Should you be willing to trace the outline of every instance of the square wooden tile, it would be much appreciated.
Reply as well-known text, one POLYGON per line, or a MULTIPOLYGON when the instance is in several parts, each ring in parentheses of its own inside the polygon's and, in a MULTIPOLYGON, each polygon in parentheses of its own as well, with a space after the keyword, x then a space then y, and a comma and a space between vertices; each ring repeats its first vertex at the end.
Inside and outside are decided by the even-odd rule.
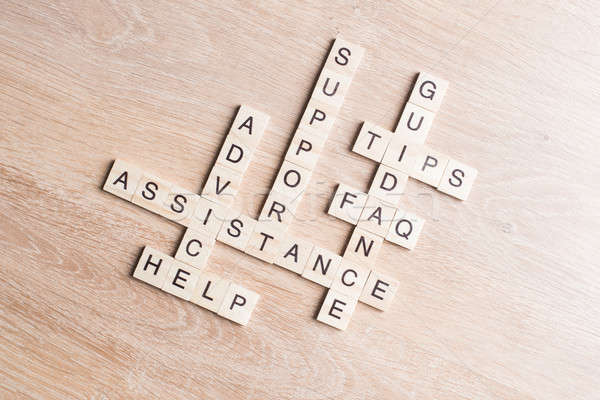
POLYGON ((349 324, 357 302, 355 298, 331 289, 329 289, 318 315, 317 320, 340 330, 345 330, 349 324))
POLYGON ((204 268, 209 257, 215 242, 215 239, 205 233, 188 228, 185 233, 178 247, 175 257, 178 260, 200 269, 204 268))
POLYGON ((437 189, 442 192, 462 200, 467 200, 468 197, 478 173, 477 169, 473 168, 454 159, 450 159, 442 176, 441 182, 437 189))
POLYGON ((228 319, 241 325, 247 325, 251 317, 253 311, 258 301, 260 296, 256 293, 237 284, 231 283, 228 288, 223 301, 219 310, 218 315, 228 319))
POLYGON ((144 174, 141 180, 139 181, 138 186, 132 200, 133 203, 162 216, 164 212, 164 207, 167 201, 172 185, 170 182, 149 174, 144 174))
POLYGON ((328 214, 355 225, 358 223, 362 211, 367 200, 367 194, 342 183, 339 183, 329 208, 328 214))
POLYGON ((246 254, 256 257, 268 263, 273 263, 278 253, 281 241, 285 234, 285 227, 281 224, 275 221, 258 221, 247 245, 245 249, 246 254))
POLYGON ((396 207, 388 204, 377 198, 369 195, 368 199, 362 212, 357 226, 362 229, 384 238, 387 235, 390 225, 396 214, 396 207))
POLYGON ((200 196, 197 202, 193 216, 188 226, 192 229, 207 234, 215 239, 224 223, 227 219, 229 208, 225 205, 215 201, 210 200, 204 197, 200 196))
POLYGON ((177 260, 173 260, 164 283, 163 282, 162 290, 185 300, 189 300, 195 288, 201 273, 200 269, 196 268, 177 260))
POLYGON ((245 250, 249 240, 257 222, 257 221, 235 209, 231 209, 228 213, 226 219, 217 236, 217 240, 241 251, 245 250))
POLYGON ((383 237, 376 235, 358 227, 355 227, 350 239, 346 247, 343 258, 356 264, 363 265, 370 267, 373 267, 383 241, 383 237))
POLYGON ((407 141, 421 144, 425 143, 433 122, 435 115, 434 113, 407 101, 398 124, 395 130, 396 134, 403 135, 407 141))
POLYGON ((224 166, 238 172, 243 175, 246 171, 252 159, 253 153, 253 148, 247 146, 239 136, 234 134, 232 134, 227 136, 219 152, 216 163, 224 166))
POLYGON ((421 153, 424 146, 416 143, 411 143, 405 139, 402 135, 394 134, 385 152, 382 162, 383 164, 408 175, 411 176, 416 167, 416 163, 421 153))
POLYGON ((364 121, 353 146, 352 151, 377 162, 381 162, 389 143, 394 135, 394 133, 370 122, 364 121))
POLYGON ((135 192, 139 182, 144 174, 142 170, 135 166, 118 159, 115 159, 102 189, 128 201, 131 201, 135 192))
POLYGON ((316 99, 311 98, 308 103, 299 123, 298 130, 304 131, 318 135, 325 140, 327 137, 332 126, 335 121, 337 114, 337 109, 333 106, 327 103, 322 102, 316 99))
POLYGON ((212 273, 202 272, 190 299, 191 302, 217 314, 224 299, 230 284, 230 281, 212 273))
POLYGON ((188 226, 193 218, 196 207, 200 198, 200 196, 184 188, 173 185, 171 188, 162 212, 161 215, 184 226, 188 226))
POLYGON ((368 194, 381 200, 389 204, 396 205, 400 203, 408 181, 409 175, 397 170, 383 164, 380 164, 372 181, 368 194))
POLYGON ((342 260, 332 284, 331 289, 349 296, 355 299, 359 299, 370 272, 370 269, 360 265, 359 263, 349 260, 344 257, 342 260))
POLYGON ((349 75, 340 73, 324 68, 321 72, 312 94, 312 98, 314 98, 325 103, 327 103, 339 109, 344 101, 345 96, 350 86, 352 79, 349 75))
POLYGON ((301 275, 302 273, 314 246, 311 242, 296 238, 288 234, 284 234, 279 247, 278 254, 274 262, 277 265, 301 275))
POLYGON ((238 110, 229 132, 230 135, 234 135, 241 139, 247 146, 253 149, 257 147, 266 129, 270 119, 270 116, 265 113, 252 108, 246 105, 241 105, 238 110))
POLYGON ((369 276, 360 296, 359 301, 360 301, 370 306, 378 309, 384 311, 388 310, 392 303, 400 283, 395 279, 394 279, 374 270, 371 270, 369 276))
POLYGON ((275 221, 286 227, 294 220, 294 216, 299 203, 300 199, 291 198, 273 190, 271 190, 264 204, 263 208, 259 217, 259 221, 275 221))
POLYGON ((443 154, 436 151, 428 147, 423 146, 415 162, 415 167, 411 176, 412 177, 422 182, 437 188, 441 181, 442 176, 445 170, 449 160, 449 158, 443 154))
POLYGON ((325 142, 326 140, 326 136, 301 130, 297 130, 292 140, 285 156, 285 160, 309 170, 313 170, 317 163, 325 142))
POLYGON ((325 64, 324 68, 338 72, 349 76, 353 76, 359 66, 365 52, 364 48, 359 45, 344 40, 341 36, 337 36, 333 44, 325 64))
POLYGON ((415 214, 407 212, 401 209, 397 209, 394 219, 390 225, 390 227, 385 239, 391 242, 411 250, 415 247, 424 225, 425 220, 415 214))
POLYGON ((242 174, 219 164, 215 164, 212 169, 202 192, 202 196, 225 205, 230 205, 234 200, 236 194, 237 194, 242 178, 242 174))
POLYGON ((301 199, 308 185, 312 172, 305 168, 296 165, 284 160, 276 178, 272 190, 281 194, 295 201, 301 199))
POLYGON ((420 72, 417 79, 410 96, 409 101, 410 102, 433 112, 437 112, 441 105, 443 99, 448 88, 449 84, 446 80, 436 77, 431 74, 424 72, 420 72))
POLYGON ((167 277, 168 272, 172 262, 174 261, 171 257, 159 251, 148 246, 145 246, 133 274, 133 277, 156 287, 161 288, 167 277))
POLYGON ((330 287, 341 261, 341 257, 338 255, 326 249, 321 248, 317 246, 314 246, 303 271, 302 276, 307 279, 326 287, 330 287))

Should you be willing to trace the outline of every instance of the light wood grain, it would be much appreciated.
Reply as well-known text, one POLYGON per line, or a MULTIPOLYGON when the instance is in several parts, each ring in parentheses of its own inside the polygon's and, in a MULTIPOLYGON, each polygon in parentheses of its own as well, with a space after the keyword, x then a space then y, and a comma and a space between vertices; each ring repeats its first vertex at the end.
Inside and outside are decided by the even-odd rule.
POLYGON ((600 225, 600 88, 599 9, 595 1, 378 2, 286 2, 108 1, 0 1, 0 320, 0 398, 71 399, 165 398, 316 399, 596 399, 600 366, 600 281, 598 236, 600 225), (469 200, 463 203, 410 179, 403 204, 428 220, 416 250, 410 251, 384 242, 376 269, 400 281, 396 302, 385 314, 359 303, 347 331, 341 332, 314 320, 327 290, 282 268, 270 265, 217 242, 206 269, 262 295, 248 326, 242 327, 130 277, 144 244, 173 255, 185 229, 100 190, 113 158, 123 159, 189 190, 200 191, 240 103, 271 114, 271 122, 244 177, 235 205, 257 218, 333 39, 338 33, 367 50, 314 172, 290 233, 341 254, 353 227, 326 214, 332 192, 340 181, 366 192, 378 164, 349 151, 364 119, 393 130, 419 70, 448 79, 450 86, 427 139, 431 147, 480 170, 469 200))

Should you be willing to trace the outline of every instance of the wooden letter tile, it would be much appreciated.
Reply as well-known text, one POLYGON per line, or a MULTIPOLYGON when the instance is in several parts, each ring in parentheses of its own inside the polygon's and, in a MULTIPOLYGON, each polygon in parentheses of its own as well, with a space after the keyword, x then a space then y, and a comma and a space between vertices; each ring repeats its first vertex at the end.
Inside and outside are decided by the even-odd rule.
POLYGON ((324 68, 348 75, 353 76, 360 63, 365 51, 361 46, 349 42, 338 36, 335 40, 332 47, 325 64, 324 68))
POLYGON ((268 263, 273 263, 278 252, 281 241, 285 233, 285 227, 281 224, 275 221, 258 221, 247 245, 245 249, 246 254, 256 257, 268 263))
POLYGON ((278 256, 274 262, 277 265, 299 274, 303 272, 314 245, 308 241, 295 238, 289 235, 284 235, 279 246, 278 256))
POLYGON ((362 291, 359 301, 378 309, 384 311, 388 310, 395 296, 399 285, 398 281, 373 270, 372 270, 362 291))
POLYGON ((442 192, 448 194, 461 200, 466 200, 468 197, 478 173, 477 169, 471 167, 452 159, 451 158, 447 165, 441 180, 441 182, 437 189, 442 192))
POLYGON ((371 267, 373 266, 381 247, 384 238, 357 227, 355 227, 352 235, 348 243, 343 257, 354 264, 365 265, 371 267))
POLYGON ((394 133, 390 131, 366 121, 362 125, 359 133, 353 147, 352 151, 377 162, 381 162, 389 143, 393 137, 394 133))
POLYGON ((135 204, 160 215, 164 215, 164 210, 172 185, 170 182, 161 179, 155 176, 144 174, 141 180, 140 180, 132 201, 135 204))
POLYGON ((285 156, 285 160, 302 167, 311 170, 315 168, 326 139, 325 136, 301 130, 297 130, 292 140, 285 156))
POLYGON ((226 219, 217 236, 217 240, 241 251, 245 250, 251 235, 256 225, 257 221, 243 214, 239 210, 231 209, 228 213, 226 219))
POLYGON ((249 321, 253 311, 258 301, 260 296, 256 293, 237 284, 231 283, 227 291, 218 313, 221 316, 241 325, 246 325, 249 321))
POLYGON ((424 146, 421 150, 415 164, 411 177, 412 177, 422 182, 435 187, 439 186, 443 174, 449 161, 448 157, 436 151, 424 146))
POLYGON ((228 215, 228 210, 227 206, 200 196, 197 201, 194 214, 188 226, 192 229, 204 233, 215 239, 228 215))
POLYGON ((420 72, 417 79, 410 96, 409 102, 434 112, 437 112, 441 104, 448 87, 448 81, 435 77, 432 75, 424 72, 420 72))
POLYGON ((302 274, 302 277, 326 287, 330 287, 341 261, 341 257, 338 255, 328 250, 314 246, 309 257, 306 265, 302 274))
POLYGON ((223 166, 219 164, 215 164, 212 169, 202 192, 202 196, 214 201, 216 201, 226 205, 230 205, 238 191, 240 183, 242 179, 242 174, 229 168, 223 166))
POLYGON ((352 297, 331 289, 328 292, 317 317, 317 320, 340 330, 345 330, 349 323, 355 308, 357 300, 352 297))
POLYGON ((351 77, 345 74, 341 74, 331 70, 324 68, 321 72, 311 97, 323 102, 330 104, 336 108, 340 108, 343 102, 348 89, 352 81, 351 77))
POLYGON ((169 256, 146 245, 139 259, 133 274, 133 277, 156 287, 161 288, 166 279, 171 264, 174 260, 169 256))
POLYGON ((367 194, 342 183, 341 182, 338 186, 328 210, 328 214, 355 225, 358 223, 362 211, 367 200, 367 194))
POLYGON ((303 195, 309 182, 311 174, 311 171, 305 168, 300 167, 284 160, 276 178, 272 190, 273 190, 295 201, 300 199, 303 195))
POLYGON ((232 124, 230 131, 230 135, 235 135, 245 144, 252 149, 256 148, 262 137, 270 119, 269 115, 245 105, 241 105, 232 124))
POLYGON ((325 140, 335 120, 337 113, 337 109, 331 105, 312 98, 309 101, 298 126, 298 130, 302 130, 313 134, 318 135, 325 140))
POLYGON ((410 143, 401 135, 395 134, 392 138, 385 152, 382 162, 385 165, 411 176, 414 171, 417 160, 421 154, 422 150, 424 146, 416 143, 410 143))
POLYGON ((118 159, 114 161, 108 176, 105 182, 103 189, 104 190, 128 201, 131 201, 138 185, 143 175, 143 171, 140 169, 121 160, 118 159))
POLYGON ((295 212, 299 203, 299 199, 294 199, 272 190, 271 191, 265 202, 261 213, 259 217, 259 221, 275 221, 283 226, 287 227, 294 219, 295 212))
POLYGON ((173 260, 165 281, 162 286, 162 290, 185 300, 189 300, 194 290, 201 273, 201 270, 184 263, 177 260, 173 260))
POLYGON ((162 215, 167 218, 184 226, 188 226, 193 218, 196 207, 200 198, 200 196, 185 189, 178 186, 172 186, 163 209, 162 215))
POLYGON ((373 196, 369 196, 361 215, 357 226, 363 229, 379 236, 384 237, 387 235, 390 225, 396 214, 396 207, 390 205, 373 196))
POLYGON ((412 103, 408 102, 405 106, 395 132, 403 136, 407 141, 422 144, 425 142, 432 125, 435 114, 434 113, 412 103))
POLYGON ((409 175, 382 164, 380 164, 371 184, 368 194, 384 201, 389 204, 396 205, 400 203, 403 194, 408 180, 409 175))
POLYGON ((353 261, 343 258, 332 284, 331 289, 349 296, 356 299, 360 297, 363 288, 366 283, 370 270, 353 261))
POLYGON ((200 269, 204 268, 213 247, 215 239, 204 233, 188 228, 185 233, 183 238, 180 243, 177 251, 175 257, 178 260, 200 269))
POLYGON ((215 274, 202 272, 199 278, 193 293, 190 299, 193 303, 209 310, 217 314, 226 294, 230 284, 229 280, 220 277, 215 274))
POLYGON ((425 222, 424 219, 412 213, 408 213, 401 209, 397 209, 395 217, 391 224, 387 235, 385 239, 391 242, 399 245, 411 250, 415 247, 425 222))
POLYGON ((216 163, 236 171, 243 175, 245 173, 252 158, 253 149, 243 143, 242 139, 237 135, 228 135, 223 144, 219 153, 216 163))

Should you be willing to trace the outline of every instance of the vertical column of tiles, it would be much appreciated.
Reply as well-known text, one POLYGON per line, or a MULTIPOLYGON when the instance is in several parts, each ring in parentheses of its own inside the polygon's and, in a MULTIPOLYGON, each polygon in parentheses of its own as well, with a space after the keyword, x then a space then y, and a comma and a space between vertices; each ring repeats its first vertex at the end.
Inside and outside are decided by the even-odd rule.
POLYGON ((425 72, 421 72, 418 76, 408 101, 404 108, 395 131, 402 136, 407 141, 421 144, 425 143, 427 136, 432 125, 435 114, 438 110, 448 87, 448 82, 425 72))
MULTIPOLYGON (((318 78, 310 99, 300 121, 274 185, 261 214, 261 218, 274 206, 270 198, 279 196, 273 193, 279 193, 299 202, 302 197, 327 137, 350 86, 354 74, 364 54, 364 48, 346 41, 339 36, 333 44, 325 64, 318 78)), ((282 222, 286 225, 293 219, 289 218, 282 222)))
POLYGON ((215 164, 212 169, 202 192, 202 196, 214 201, 227 205, 231 205, 237 192, 244 174, 263 135, 270 118, 268 115, 245 105, 241 105, 238 111, 227 136, 221 148, 215 164))

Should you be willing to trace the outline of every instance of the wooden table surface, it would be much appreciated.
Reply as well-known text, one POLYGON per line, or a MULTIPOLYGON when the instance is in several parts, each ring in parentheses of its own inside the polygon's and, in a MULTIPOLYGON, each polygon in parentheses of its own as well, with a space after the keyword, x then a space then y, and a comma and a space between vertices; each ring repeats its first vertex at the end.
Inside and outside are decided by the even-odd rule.
POLYGON ((325 2, 321 3, 157 1, 5 1, 0 1, 0 399, 77 399, 163 398, 175 399, 598 399, 600 364, 600 133, 600 9, 597 2, 484 0, 479 2, 325 2), (184 228, 100 190, 112 160, 118 157, 189 189, 200 191, 240 103, 269 113, 272 118, 235 202, 256 218, 335 35, 364 46, 366 54, 316 168, 292 232, 341 253, 353 227, 326 214, 332 191, 340 181, 367 191, 377 164, 350 151, 361 121, 368 120, 393 130, 418 71, 429 71, 451 82, 427 142, 434 148, 480 169, 470 200, 463 203, 411 179, 403 203, 428 221, 415 251, 384 243, 376 268, 400 280, 400 290, 390 311, 383 313, 359 303, 347 332, 339 331, 314 320, 326 290, 289 272, 217 243, 207 268, 260 293, 261 299, 248 326, 242 327, 131 278, 132 270, 144 244, 174 255, 184 228))

